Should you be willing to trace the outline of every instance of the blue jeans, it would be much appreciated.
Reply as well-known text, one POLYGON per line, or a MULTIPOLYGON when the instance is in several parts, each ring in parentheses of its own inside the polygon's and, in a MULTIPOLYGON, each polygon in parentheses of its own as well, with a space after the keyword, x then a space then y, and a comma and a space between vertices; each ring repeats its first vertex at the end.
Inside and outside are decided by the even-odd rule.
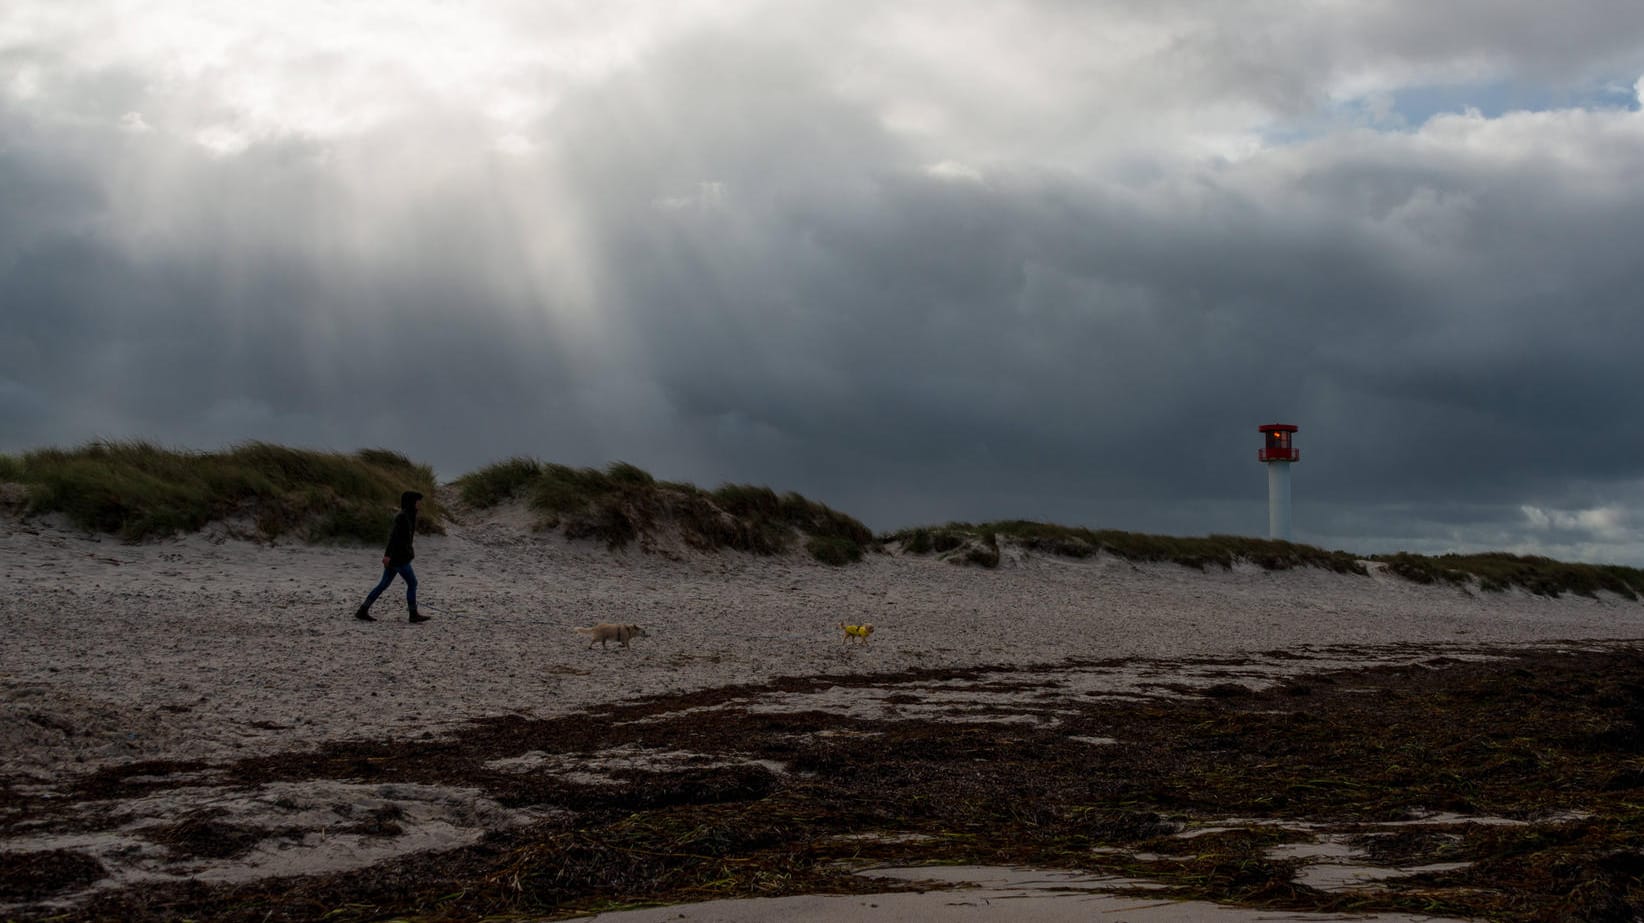
POLYGON ((364 605, 369 608, 391 583, 397 574, 402 577, 407 585, 407 605, 415 609, 416 603, 416 597, 417 579, 409 563, 404 565, 385 567, 381 580, 375 588, 369 593, 364 605))

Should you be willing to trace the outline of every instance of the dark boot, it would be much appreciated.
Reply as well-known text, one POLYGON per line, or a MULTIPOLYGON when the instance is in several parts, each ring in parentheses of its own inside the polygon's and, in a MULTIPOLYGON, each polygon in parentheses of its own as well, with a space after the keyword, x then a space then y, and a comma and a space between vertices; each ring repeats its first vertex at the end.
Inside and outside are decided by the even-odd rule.
POLYGON ((377 621, 374 617, 369 614, 369 606, 362 604, 355 613, 355 618, 364 621, 377 621))
POLYGON ((409 607, 409 623, 419 623, 428 621, 429 617, 420 615, 416 607, 413 605, 409 607))

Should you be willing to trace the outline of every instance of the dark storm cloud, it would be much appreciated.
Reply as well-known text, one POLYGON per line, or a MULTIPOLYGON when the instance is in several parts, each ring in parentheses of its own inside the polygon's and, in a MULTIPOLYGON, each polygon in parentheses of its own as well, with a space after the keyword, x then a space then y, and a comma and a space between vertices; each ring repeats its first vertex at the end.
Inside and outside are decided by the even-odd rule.
MULTIPOLYGON (((436 111, 336 140, 229 133, 227 155, 123 117, 142 103, 109 89, 95 119, 44 121, 19 102, 0 109, 0 189, 19 207, 0 210, 0 451, 126 435, 205 448, 249 438, 346 449, 383 444, 432 462, 448 477, 517 453, 585 465, 622 457, 672 479, 757 481, 809 494, 885 528, 939 520, 1021 517, 1172 533, 1264 532, 1265 477, 1255 458, 1257 423, 1298 422, 1303 460, 1295 471, 1297 537, 1356 551, 1496 547, 1644 562, 1644 432, 1626 399, 1644 384, 1634 352, 1644 333, 1632 243, 1644 237, 1643 115, 1614 111, 1442 117, 1414 132, 1342 130, 1235 160, 1181 155, 1138 113, 1157 104, 1165 127, 1188 121, 1180 99, 1257 100, 1269 112, 1305 111, 1346 60, 1433 68, 1485 52, 1530 76, 1591 77, 1561 43, 1580 43, 1609 66, 1636 58, 1632 7, 1614 10, 1617 29, 1567 22, 1552 34, 1476 41, 1449 12, 1424 10, 1400 25, 1369 7, 1339 23, 1305 17, 1169 28, 1160 48, 1193 51, 1185 64, 1161 54, 1137 66, 1174 79, 1160 97, 1114 100, 1101 125, 1141 126, 1116 145, 1158 146, 1152 169, 1070 169, 1071 146, 1043 163, 1003 142, 971 157, 963 125, 946 139, 904 131, 822 51, 709 31, 661 46, 638 66, 568 89, 523 132, 535 141, 506 156, 485 150, 462 113, 436 111), (1264 27, 1284 54, 1256 60, 1223 40, 1264 27)), ((1010 126, 1059 103, 970 99, 1010 126)), ((1097 12, 1023 6, 1072 30, 1100 28, 1097 12)), ((1104 104, 1100 86, 1067 87, 1070 118, 1104 104)), ((1169 24, 1182 8, 1163 3, 1136 13, 1169 24)), ((1069 133, 1034 125, 1034 139, 1069 133)))
MULTIPOLYGON (((1076 496, 1094 515, 1162 497, 1262 499, 1253 426, 1276 419, 1302 421, 1308 463, 1299 475, 1319 509, 1395 498, 1446 515, 1522 518, 1522 501, 1571 502, 1571 480, 1628 482, 1641 474, 1639 429, 1614 426, 1612 396, 1644 385, 1628 347, 1644 330, 1630 299, 1638 281, 1626 243, 1644 230, 1644 202, 1625 179, 1639 150, 1635 128, 1606 129, 1581 116, 1527 122, 1489 158, 1403 136, 1318 144, 1293 154, 1277 176, 1260 164, 1205 172, 1138 190, 1025 171, 977 182, 941 180, 887 155, 868 174, 846 157, 777 157, 748 170, 717 169, 716 144, 740 151, 738 140, 662 120, 625 139, 634 151, 667 145, 700 176, 727 177, 721 202, 676 212, 636 209, 608 229, 624 265, 624 300, 654 375, 683 417, 709 429, 718 421, 752 421, 789 454, 760 460, 845 496, 888 469, 915 485, 935 485, 917 518, 940 518, 955 494, 999 514, 1034 490, 1076 496), (1546 133, 1590 135, 1594 161, 1573 172, 1546 133)), ((716 95, 805 151, 888 149, 860 119, 817 120, 827 101, 765 113, 754 99, 716 95)), ((683 76, 653 85, 683 89, 650 102, 665 112, 688 112, 696 80, 683 76)), ((590 111, 630 111, 634 104, 609 87, 590 111)), ((600 188, 650 187, 602 178, 600 188)), ((623 147, 600 168, 621 170, 623 147)))

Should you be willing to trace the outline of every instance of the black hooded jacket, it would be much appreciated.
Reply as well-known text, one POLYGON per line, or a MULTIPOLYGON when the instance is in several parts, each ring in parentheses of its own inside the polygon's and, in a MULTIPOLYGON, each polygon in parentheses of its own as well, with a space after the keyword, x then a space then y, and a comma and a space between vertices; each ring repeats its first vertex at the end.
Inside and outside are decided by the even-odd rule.
POLYGON ((414 558, 413 540, 416 522, 416 501, 422 499, 422 494, 415 491, 405 491, 400 498, 400 510, 395 517, 392 530, 385 553, 388 558, 390 567, 401 567, 409 564, 414 558))

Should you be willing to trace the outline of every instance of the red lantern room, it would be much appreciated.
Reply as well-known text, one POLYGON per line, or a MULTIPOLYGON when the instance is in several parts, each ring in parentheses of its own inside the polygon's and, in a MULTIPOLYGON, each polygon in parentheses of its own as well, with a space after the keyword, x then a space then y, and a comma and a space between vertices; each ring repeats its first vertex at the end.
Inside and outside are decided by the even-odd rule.
POLYGON ((1264 447, 1258 451, 1258 460, 1262 462, 1292 462, 1299 461, 1299 451, 1292 446, 1292 436, 1298 429, 1296 425, 1282 424, 1269 424, 1258 427, 1265 437, 1264 447))

